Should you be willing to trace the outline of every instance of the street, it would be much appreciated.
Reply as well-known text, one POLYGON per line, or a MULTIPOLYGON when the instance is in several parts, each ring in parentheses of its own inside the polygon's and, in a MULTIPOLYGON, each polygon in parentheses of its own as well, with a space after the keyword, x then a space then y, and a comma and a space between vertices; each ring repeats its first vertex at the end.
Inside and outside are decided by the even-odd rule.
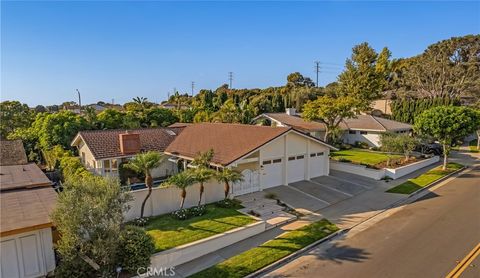
MULTIPOLYGON (((472 170, 466 170, 462 174, 445 185, 431 192, 369 228, 353 236, 339 239, 322 245, 269 274, 264 277, 383 277, 444 277, 452 271, 480 242, 480 169, 478 166, 472 170)), ((467 266, 460 277, 480 277, 480 257, 475 257, 467 266)))

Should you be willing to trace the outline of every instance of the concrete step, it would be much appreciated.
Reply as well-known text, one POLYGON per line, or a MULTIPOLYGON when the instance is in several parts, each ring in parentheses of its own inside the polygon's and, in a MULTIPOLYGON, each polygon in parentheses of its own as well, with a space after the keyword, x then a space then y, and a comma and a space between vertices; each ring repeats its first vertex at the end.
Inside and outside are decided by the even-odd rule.
POLYGON ((272 199, 256 199, 258 200, 245 201, 240 204, 245 207, 250 207, 254 208, 261 207, 267 205, 276 205, 277 203, 277 201, 272 199))
POLYGON ((297 217, 288 213, 284 212, 279 212, 275 214, 274 214, 269 217, 265 217, 264 219, 266 222, 266 230, 271 229, 280 225, 293 221, 297 219, 297 217))

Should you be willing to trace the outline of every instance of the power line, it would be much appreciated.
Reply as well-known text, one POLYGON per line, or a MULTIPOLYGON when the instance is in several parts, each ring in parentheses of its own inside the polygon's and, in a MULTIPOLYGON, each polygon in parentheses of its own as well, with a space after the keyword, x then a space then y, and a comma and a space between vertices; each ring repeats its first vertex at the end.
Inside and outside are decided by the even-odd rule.
POLYGON ((233 76, 233 72, 228 72, 229 85, 229 89, 232 89, 233 76))
POLYGON ((313 63, 315 63, 316 79, 316 86, 318 89, 319 85, 319 81, 318 81, 320 69, 320 61, 316 61, 313 63))

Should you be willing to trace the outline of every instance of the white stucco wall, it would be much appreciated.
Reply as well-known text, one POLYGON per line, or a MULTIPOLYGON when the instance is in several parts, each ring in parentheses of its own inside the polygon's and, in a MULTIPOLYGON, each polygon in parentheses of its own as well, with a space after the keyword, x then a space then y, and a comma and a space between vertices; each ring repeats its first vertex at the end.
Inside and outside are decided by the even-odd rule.
POLYGON ((80 142, 78 146, 78 152, 81 159, 82 159, 82 154, 84 154, 85 159, 84 161, 82 160, 82 162, 87 170, 93 170, 95 166, 94 165, 95 158, 90 150, 87 146, 81 139, 80 142))
MULTIPOLYGON (((179 209, 180 207, 181 199, 180 195, 181 191, 175 187, 157 187, 152 189, 152 194, 147 201, 145 208, 144 216, 149 217, 169 213, 179 209)), ((211 203, 224 199, 224 185, 212 180, 210 182, 204 184, 205 190, 202 199, 202 204, 211 203)), ((148 191, 146 188, 141 190, 135 190, 130 192, 133 198, 133 200, 129 203, 130 209, 125 215, 126 221, 132 220, 136 218, 140 217, 141 205, 148 191)), ((187 194, 184 206, 184 209, 198 205, 199 195, 199 184, 195 184, 187 189, 187 194)))
POLYGON ((165 157, 164 159, 159 166, 151 171, 152 175, 153 178, 157 178, 167 176, 172 175, 178 172, 178 168, 176 164, 168 160, 169 157, 165 157))
POLYGON ((1 277, 9 278, 38 277, 45 276, 54 270, 55 266, 55 261, 53 247, 51 227, 28 232, 2 237, 0 243, 1 273, 1 277))
POLYGON ((348 131, 343 134, 342 138, 344 142, 350 144, 354 144, 358 141, 367 143, 369 146, 374 147, 379 147, 380 145, 380 134, 382 133, 367 131, 367 134, 360 134, 360 131, 356 131, 356 134, 351 134, 350 135, 348 131))

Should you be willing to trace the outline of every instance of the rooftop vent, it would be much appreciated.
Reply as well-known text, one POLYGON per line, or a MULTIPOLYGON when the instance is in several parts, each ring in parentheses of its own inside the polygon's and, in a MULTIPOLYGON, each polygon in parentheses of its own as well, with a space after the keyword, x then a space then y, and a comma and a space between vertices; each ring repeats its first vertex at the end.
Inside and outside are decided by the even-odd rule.
POLYGON ((294 108, 286 108, 286 114, 289 115, 294 116, 298 113, 296 113, 296 109, 294 108))
POLYGON ((175 132, 169 129, 164 130, 168 133, 166 134, 172 135, 170 136, 174 136, 177 134, 175 132))

